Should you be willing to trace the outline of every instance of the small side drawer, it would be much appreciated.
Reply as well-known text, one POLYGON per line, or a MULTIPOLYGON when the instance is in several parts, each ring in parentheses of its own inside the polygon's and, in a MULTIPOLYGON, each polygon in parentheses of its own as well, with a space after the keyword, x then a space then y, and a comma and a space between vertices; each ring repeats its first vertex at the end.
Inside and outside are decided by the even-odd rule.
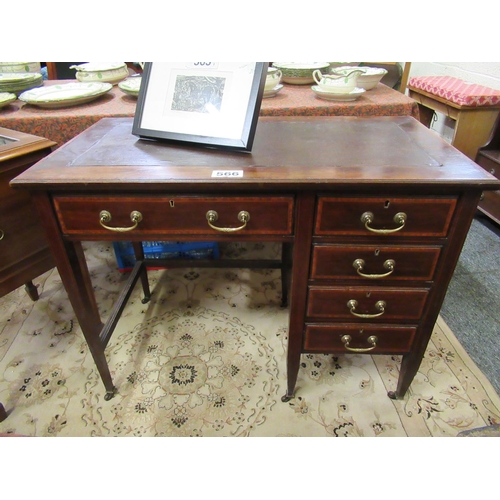
POLYGON ((340 279, 373 281, 382 279, 401 280, 432 280, 441 251, 441 247, 412 247, 352 245, 315 245, 313 249, 311 279, 340 279))
POLYGON ((321 325, 307 324, 305 332, 303 352, 338 353, 396 354, 404 354, 410 352, 417 328, 413 326, 382 326, 345 324, 327 325, 321 325), (376 337, 376 339, 369 338, 376 337))
POLYGON ((205 235, 212 236, 224 234, 239 235, 291 235, 293 230, 293 214, 294 200, 292 196, 276 197, 221 197, 173 196, 169 197, 139 196, 58 196, 53 199, 63 233, 69 235, 89 234, 102 235, 124 234, 115 228, 127 228, 126 234, 138 236, 159 235, 205 235), (105 210, 112 216, 105 223, 109 230, 100 223, 100 213, 105 210), (212 228, 207 219, 207 214, 210 210, 216 213, 216 219, 211 221, 212 228), (134 212, 140 212, 141 220, 136 225, 131 219, 134 212), (249 216, 248 223, 238 217, 241 212, 247 212, 249 216), (228 233, 226 229, 237 229, 228 233))
POLYGON ((498 179, 500 179, 500 151, 496 150, 486 150, 479 152, 477 157, 476 162, 485 170, 496 177, 498 179))
POLYGON ((310 318, 319 320, 332 319, 343 321, 347 320, 384 322, 391 321, 418 321, 422 314, 428 295, 428 289, 423 289, 372 287, 332 287, 310 286, 308 293, 307 314, 310 318))
POLYGON ((442 237, 446 236, 456 205, 456 198, 434 197, 417 198, 405 197, 389 197, 319 197, 315 228, 315 235, 341 235, 383 237, 399 236, 404 237, 427 236, 442 237), (399 214, 404 214, 405 222, 401 224, 399 214), (388 233, 381 232, 386 230, 393 231, 388 233), (372 214, 367 219, 366 214, 372 214))

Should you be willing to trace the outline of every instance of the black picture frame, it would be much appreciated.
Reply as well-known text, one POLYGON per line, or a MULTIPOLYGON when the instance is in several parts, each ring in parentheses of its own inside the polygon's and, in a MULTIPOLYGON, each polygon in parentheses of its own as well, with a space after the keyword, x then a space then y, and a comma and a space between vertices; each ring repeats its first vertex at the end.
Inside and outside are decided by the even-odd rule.
POLYGON ((182 142, 216 148, 246 151, 251 151, 256 130, 269 63, 261 62, 212 63, 170 62, 147 62, 144 66, 133 126, 132 133, 140 138, 182 142))

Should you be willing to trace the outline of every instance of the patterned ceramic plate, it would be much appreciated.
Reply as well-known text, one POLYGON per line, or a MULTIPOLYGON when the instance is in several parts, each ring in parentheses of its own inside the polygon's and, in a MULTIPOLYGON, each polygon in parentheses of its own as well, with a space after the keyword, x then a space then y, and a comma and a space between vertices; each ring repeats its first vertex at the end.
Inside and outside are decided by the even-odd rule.
POLYGON ((138 96, 140 88, 142 77, 132 77, 118 83, 118 87, 125 93, 132 96, 138 96))
POLYGON ((41 86, 43 83, 43 76, 39 73, 0 73, 0 92, 7 92, 18 93, 32 88, 41 86))
POLYGON ((17 83, 23 81, 29 81, 38 79, 42 75, 38 73, 6 73, 0 73, 0 83, 17 83))
POLYGON ((30 90, 22 93, 19 97, 20 100, 39 107, 48 108, 58 108, 72 106, 87 103, 95 99, 108 92, 112 89, 112 84, 108 83, 88 82, 86 83, 71 83, 54 85, 30 90))
POLYGON ((353 101, 359 98, 365 91, 365 89, 357 88, 348 93, 334 93, 323 90, 317 85, 311 87, 314 93, 319 97, 326 100, 335 101, 353 101))
POLYGON ((17 98, 15 94, 6 92, 0 92, 0 108, 7 105, 12 102, 16 100, 17 98))

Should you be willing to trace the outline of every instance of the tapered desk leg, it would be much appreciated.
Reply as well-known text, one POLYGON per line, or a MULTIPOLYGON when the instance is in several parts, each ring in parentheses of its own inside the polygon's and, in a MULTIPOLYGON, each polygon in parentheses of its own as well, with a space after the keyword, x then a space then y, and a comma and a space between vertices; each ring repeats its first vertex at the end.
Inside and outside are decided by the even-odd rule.
MULTIPOLYGON (((306 309, 308 273, 308 265, 294 265, 292 269, 289 326, 287 357, 287 392, 282 398, 283 403, 293 398, 300 364, 304 331, 304 321, 306 309)), ((293 263, 308 263, 310 259, 312 239, 312 229, 314 213, 315 198, 313 194, 306 193, 297 197, 296 208, 295 239, 293 246, 293 263)))
POLYGON ((282 292, 281 307, 288 307, 288 298, 290 287, 290 272, 292 265, 292 258, 293 244, 289 243, 282 243, 281 260, 281 274, 282 292))
POLYGON ((34 285, 32 281, 29 281, 25 283, 25 289, 28 295, 32 301, 37 301, 39 298, 38 290, 36 286, 37 285, 34 285))
POLYGON ((37 207, 41 221, 44 226, 49 244, 52 252, 62 281, 89 348, 106 390, 105 400, 111 399, 115 390, 104 352, 105 345, 101 340, 100 335, 103 325, 97 305, 81 242, 66 241, 60 232, 59 227, 50 199, 46 193, 42 192, 32 193, 32 198, 37 207))

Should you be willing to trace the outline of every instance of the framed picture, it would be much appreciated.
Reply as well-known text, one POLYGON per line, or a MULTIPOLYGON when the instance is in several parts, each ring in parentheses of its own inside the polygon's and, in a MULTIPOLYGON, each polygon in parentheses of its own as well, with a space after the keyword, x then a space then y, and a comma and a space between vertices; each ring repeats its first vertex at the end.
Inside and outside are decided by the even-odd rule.
POLYGON ((210 147, 225 148, 246 151, 251 151, 259 114, 267 71, 268 63, 258 62, 156 62, 145 63, 133 126, 132 133, 141 138, 159 139, 199 144, 210 147))

